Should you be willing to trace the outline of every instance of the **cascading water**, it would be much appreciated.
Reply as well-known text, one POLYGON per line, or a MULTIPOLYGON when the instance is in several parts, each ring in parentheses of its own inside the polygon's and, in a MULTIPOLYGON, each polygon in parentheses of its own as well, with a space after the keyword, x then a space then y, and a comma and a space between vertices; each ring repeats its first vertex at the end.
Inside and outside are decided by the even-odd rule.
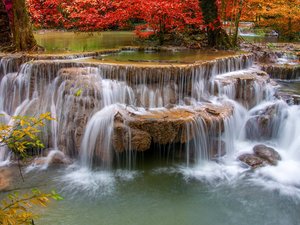
MULTIPOLYGON (((161 66, 154 67, 125 65, 95 65, 65 60, 52 62, 39 60, 23 64, 18 72, 10 61, 2 60, 1 68, 2 74, 0 98, 0 109, 10 115, 31 115, 49 111, 56 120, 49 122, 44 139, 48 148, 62 151, 66 155, 79 161, 79 165, 89 169, 97 167, 103 170, 110 171, 115 160, 122 159, 121 154, 125 155, 126 165, 131 169, 138 152, 154 151, 153 146, 171 146, 176 143, 184 146, 186 165, 183 170, 188 170, 188 176, 195 176, 205 180, 216 179, 229 179, 240 176, 246 169, 235 159, 242 153, 251 152, 254 145, 263 143, 273 147, 281 153, 283 159, 277 166, 271 169, 275 171, 288 161, 292 160, 294 167, 298 168, 299 155, 297 151, 299 144, 296 136, 299 132, 300 126, 296 118, 299 114, 299 106, 289 106, 281 101, 275 100, 274 96, 276 88, 269 79, 268 75, 252 67, 254 57, 247 55, 214 60, 210 62, 183 66, 161 66), (222 113, 225 107, 230 113, 222 113), (115 123, 119 122, 118 128, 115 123)), ((254 178, 276 177, 267 168, 259 169, 254 178)), ((5 161, 5 150, 1 150, 0 160, 5 161)), ((176 156, 176 150, 171 149, 176 156)))

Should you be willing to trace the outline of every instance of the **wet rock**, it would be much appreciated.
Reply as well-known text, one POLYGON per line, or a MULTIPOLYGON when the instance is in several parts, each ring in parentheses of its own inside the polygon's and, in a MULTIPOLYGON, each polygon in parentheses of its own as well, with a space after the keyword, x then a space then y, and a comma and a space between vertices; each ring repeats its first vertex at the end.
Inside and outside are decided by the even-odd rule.
POLYGON ((281 160, 281 157, 278 152, 273 149, 273 148, 265 146, 267 145, 256 145, 253 149, 254 152, 256 156, 267 162, 269 164, 273 165, 277 165, 278 161, 281 160))
POLYGON ((210 159, 212 160, 216 160, 216 161, 220 158, 226 155, 226 145, 224 141, 220 140, 214 140, 210 146, 210 159))
POLYGON ((274 104, 267 106, 264 108, 253 113, 250 118, 246 123, 245 129, 246 133, 246 137, 250 140, 266 140, 270 139, 276 135, 278 131, 281 120, 283 115, 282 116, 282 112, 280 109, 281 105, 279 104, 274 104))
POLYGON ((278 58, 275 52, 269 51, 264 51, 262 52, 256 52, 258 61, 261 63, 266 64, 272 63, 276 63, 278 59, 278 58))
POLYGON ((67 165, 72 163, 72 161, 67 157, 66 156, 63 152, 55 150, 52 151, 51 150, 47 156, 48 157, 42 157, 36 158, 33 162, 34 165, 43 166, 47 166, 63 164, 67 165))
POLYGON ((230 98, 237 101, 241 102, 245 106, 250 108, 254 106, 260 102, 264 97, 267 93, 266 86, 271 82, 268 74, 263 71, 257 70, 247 70, 241 71, 232 72, 228 74, 222 75, 217 76, 215 80, 215 86, 213 89, 213 94, 222 96, 224 94, 230 98))
POLYGON ((11 170, 10 172, 9 168, 0 168, 0 191, 4 191, 8 189, 10 187, 11 179, 11 170))
POLYGON ((122 123, 118 122, 116 122, 117 118, 115 117, 114 131, 113 134, 113 147, 115 151, 120 153, 126 150, 141 151, 145 151, 149 149, 150 149, 151 141, 151 137, 149 133, 138 129, 130 129, 129 127, 122 123))
POLYGON ((238 157, 238 159, 242 162, 248 165, 252 168, 254 169, 257 168, 262 167, 266 165, 265 161, 259 157, 253 154, 244 154, 238 157))
POLYGON ((271 129, 272 124, 272 120, 271 116, 267 115, 262 115, 260 116, 256 116, 252 118, 249 119, 246 124, 246 137, 249 139, 261 140, 262 139, 270 139, 272 136, 272 127, 271 129))
POLYGON ((59 112, 58 115, 63 115, 58 118, 58 130, 59 135, 58 137, 59 147, 67 156, 76 157, 79 151, 85 128, 89 117, 95 108, 98 108, 102 101, 101 94, 101 87, 96 84, 98 80, 96 75, 99 71, 95 68, 91 67, 85 68, 65 68, 58 71, 58 84, 60 84, 60 91, 58 95, 57 106, 56 106, 59 112))
POLYGON ((290 80, 297 79, 300 77, 300 66, 298 65, 277 64, 276 64, 273 64, 269 65, 264 65, 262 66, 262 70, 266 72, 270 75, 271 78, 276 79, 290 80))
POLYGON ((239 160, 244 163, 248 165, 252 168, 254 169, 256 168, 265 166, 270 165, 275 166, 277 165, 279 160, 281 160, 281 157, 277 151, 276 151, 272 148, 262 144, 254 146, 253 151, 255 153, 251 154, 244 154, 238 157, 239 160))
POLYGON ((284 101, 289 105, 299 105, 300 103, 300 95, 293 94, 282 92, 277 92, 275 96, 275 97, 284 101))
MULTIPOLYGON (((124 110, 117 113, 114 120, 113 144, 114 148, 117 152, 122 152, 128 149, 130 145, 131 150, 140 151, 144 151, 150 149, 151 143, 162 145, 180 143, 184 144, 196 138, 198 134, 197 132, 201 132, 208 137, 213 136, 211 134, 218 135, 224 131, 224 119, 232 115, 232 106, 214 106, 208 103, 200 107, 195 107, 175 108, 160 110, 150 110, 144 113, 134 113, 124 110)), ((220 145, 216 143, 216 141, 212 140, 211 146, 210 153, 211 158, 224 155, 225 147, 224 147, 218 151, 220 145)))

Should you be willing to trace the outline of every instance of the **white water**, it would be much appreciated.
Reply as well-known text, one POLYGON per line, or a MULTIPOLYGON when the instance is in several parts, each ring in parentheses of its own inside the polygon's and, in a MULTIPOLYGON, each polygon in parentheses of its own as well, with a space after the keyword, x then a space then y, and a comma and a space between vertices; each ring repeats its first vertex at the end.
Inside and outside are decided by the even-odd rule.
MULTIPOLYGON (((241 60, 225 60, 209 68, 194 68, 191 73, 191 91, 186 90, 187 75, 176 83, 170 82, 170 77, 152 83, 147 78, 144 71, 141 77, 129 82, 126 78, 126 70, 119 74, 118 81, 112 79, 114 74, 107 75, 109 69, 114 69, 108 66, 104 68, 87 68, 87 73, 74 79, 72 76, 66 77, 58 72, 54 76, 51 72, 43 74, 43 79, 39 80, 40 73, 33 71, 32 64, 24 64, 19 73, 8 73, 2 64, 5 75, 1 80, 0 109, 11 115, 38 113, 50 111, 52 116, 57 118, 50 125, 50 133, 46 139, 55 150, 59 149, 71 157, 78 157, 80 169, 76 169, 63 178, 72 185, 73 180, 81 188, 86 188, 95 194, 99 186, 108 187, 108 192, 113 189, 115 175, 111 175, 112 162, 115 156, 111 144, 114 117, 118 110, 131 106, 132 108, 141 107, 154 109, 163 107, 170 103, 185 106, 184 98, 189 97, 194 104, 201 104, 201 101, 210 101, 216 104, 230 103, 235 109, 232 117, 224 119, 224 133, 219 132, 212 137, 206 132, 207 128, 205 122, 200 119, 191 122, 187 124, 188 135, 196 137, 186 145, 186 166, 178 168, 187 179, 195 178, 209 183, 230 182, 244 178, 245 174, 249 169, 236 160, 240 154, 251 151, 256 144, 263 143, 276 149, 283 156, 277 167, 271 166, 259 169, 250 175, 252 182, 268 189, 275 189, 284 194, 300 196, 299 192, 300 180, 297 174, 300 169, 300 141, 298 137, 300 133, 300 106, 289 106, 283 103, 278 108, 278 119, 273 127, 272 138, 264 140, 256 141, 247 139, 245 130, 248 119, 267 106, 275 102, 273 95, 275 88, 264 80, 254 81, 250 95, 253 99, 254 108, 248 105, 234 101, 238 91, 243 98, 250 93, 246 91, 246 84, 236 88, 233 82, 225 86, 217 81, 237 74, 241 76, 252 62, 245 62, 246 67, 241 60), (226 155, 218 159, 218 163, 209 161, 208 151, 213 139, 217 142, 219 152, 221 148, 221 141, 225 142, 226 155), (90 170, 94 165, 96 161, 103 171, 95 173, 90 170), (216 98, 211 90, 216 82, 219 90, 216 98), (77 133, 82 135, 78 146, 77 133)), ((9 160, 6 151, 0 150, 0 162, 6 164, 9 160)))

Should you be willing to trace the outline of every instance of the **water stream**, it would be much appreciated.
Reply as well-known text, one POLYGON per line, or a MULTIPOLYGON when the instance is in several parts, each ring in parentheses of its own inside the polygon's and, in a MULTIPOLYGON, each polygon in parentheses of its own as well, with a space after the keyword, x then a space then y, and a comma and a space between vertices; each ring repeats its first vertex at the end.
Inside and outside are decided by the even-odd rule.
MULTIPOLYGON (((6 58, 1 59, 2 76, 0 98, 0 110, 6 113, 7 122, 12 115, 32 115, 49 111, 56 119, 44 131, 43 139, 49 149, 54 149, 46 162, 46 166, 32 165, 26 170, 25 183, 16 182, 14 186, 39 186, 46 190, 56 189, 65 197, 64 201, 54 204, 44 212, 42 218, 37 220, 37 224, 195 224, 235 225, 242 224, 271 224, 294 225, 299 224, 300 194, 300 151, 300 142, 298 138, 300 131, 300 106, 290 105, 281 99, 277 98, 275 93, 279 86, 271 82, 267 74, 253 64, 253 55, 245 54, 212 59, 186 65, 138 66, 134 64, 99 63, 66 59, 58 60, 36 60, 12 66, 15 62, 8 63, 6 58), (258 144, 265 144, 272 147, 278 151, 282 159, 277 166, 268 166, 253 170, 236 159, 243 153, 251 153, 253 147, 258 144), (74 163, 68 166, 47 167, 56 153, 63 157, 71 158, 74 163), (263 124, 257 123, 262 118, 267 118, 263 124)), ((9 161, 1 148, 0 155, 1 163, 9 161)))

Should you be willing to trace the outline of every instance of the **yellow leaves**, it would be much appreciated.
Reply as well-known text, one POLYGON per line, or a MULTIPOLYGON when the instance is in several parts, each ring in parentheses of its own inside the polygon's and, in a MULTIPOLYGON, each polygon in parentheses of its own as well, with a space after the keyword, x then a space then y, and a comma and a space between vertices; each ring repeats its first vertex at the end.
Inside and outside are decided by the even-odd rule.
POLYGON ((74 95, 77 97, 79 97, 82 93, 82 89, 79 89, 79 91, 78 89, 74 95))
POLYGON ((38 117, 16 116, 12 118, 14 121, 14 125, 10 125, 0 124, 0 145, 7 145, 9 149, 10 149, 17 155, 24 157, 26 156, 26 150, 30 148, 43 148, 44 146, 40 140, 38 136, 42 127, 45 126, 45 121, 54 120, 49 112, 42 114, 38 117))
POLYGON ((21 196, 16 192, 10 195, 0 203, 0 224, 14 225, 27 224, 32 224, 32 220, 38 217, 30 211, 33 206, 37 206, 46 207, 50 200, 50 198, 57 200, 58 196, 62 199, 55 191, 47 194, 40 191, 34 188, 30 194, 25 194, 21 196))
POLYGON ((268 28, 276 30, 280 35, 284 37, 291 38, 299 36, 300 28, 300 0, 272 0, 268 1, 260 0, 246 0, 246 4, 247 8, 243 11, 243 20, 251 21, 255 20, 257 25, 268 28))
MULTIPOLYGON (((45 126, 45 122, 53 119, 49 113, 45 113, 36 118, 23 116, 17 116, 13 117, 13 125, 0 124, 0 146, 7 145, 17 156, 26 157, 26 151, 30 148, 40 148, 44 147, 38 136, 43 126, 45 126)), ((48 194, 43 193, 37 189, 33 189, 31 194, 25 194, 21 196, 16 192, 8 195, 8 197, 0 202, 0 225, 10 225, 31 224, 36 215, 31 212, 33 206, 43 207, 47 206, 51 198, 57 200, 62 200, 62 198, 54 191, 48 194)))

